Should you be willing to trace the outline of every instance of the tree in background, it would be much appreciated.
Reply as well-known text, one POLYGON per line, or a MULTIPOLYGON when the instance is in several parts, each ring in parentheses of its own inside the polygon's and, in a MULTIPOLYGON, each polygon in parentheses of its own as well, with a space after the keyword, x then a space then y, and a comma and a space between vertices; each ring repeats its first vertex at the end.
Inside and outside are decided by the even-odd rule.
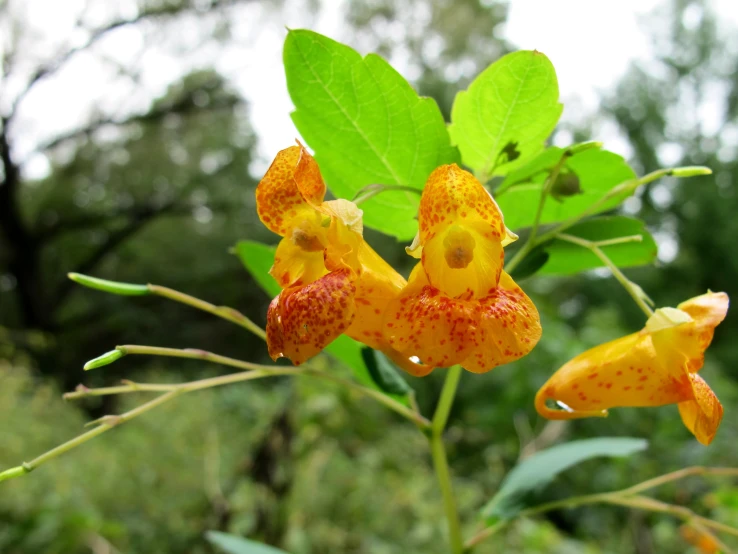
POLYGON ((252 232, 254 183, 249 174, 255 138, 248 121, 246 104, 214 70, 196 70, 170 86, 163 96, 156 98, 141 84, 142 59, 162 49, 180 49, 178 33, 182 25, 196 25, 197 35, 189 36, 189 56, 227 36, 229 10, 239 2, 144 3, 138 6, 120 6, 121 14, 112 7, 103 22, 91 5, 82 9, 73 27, 75 41, 63 36, 49 54, 48 45, 38 40, 21 3, 4 4, 3 80, 0 86, 2 177, 0 193, 0 284, 3 301, 0 321, 12 343, 34 351, 40 369, 62 377, 76 371, 79 353, 125 329, 129 337, 155 334, 164 328, 175 343, 202 334, 236 343, 236 338, 178 311, 157 310, 155 322, 151 306, 99 299, 93 302, 76 297, 66 272, 126 273, 132 280, 176 282, 182 275, 171 267, 187 267, 189 286, 203 293, 217 281, 223 301, 247 305, 250 298, 235 260, 224 254, 239 235, 252 232), (52 86, 85 56, 88 69, 110 74, 104 89, 115 102, 104 96, 78 125, 51 135, 23 126, 30 119, 24 108, 34 94, 49 95, 52 86), (127 65, 109 55, 106 40, 131 40, 141 38, 140 53, 127 65), (35 181, 24 177, 24 167, 41 159, 50 161, 49 176, 35 181))

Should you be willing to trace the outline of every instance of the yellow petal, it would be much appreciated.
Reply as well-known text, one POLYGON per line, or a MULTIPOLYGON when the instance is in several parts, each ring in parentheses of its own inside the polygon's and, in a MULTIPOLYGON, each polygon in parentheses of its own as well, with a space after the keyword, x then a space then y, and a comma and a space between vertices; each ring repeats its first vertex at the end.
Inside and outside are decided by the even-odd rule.
POLYGON ((431 284, 452 298, 482 298, 498 285, 504 261, 504 254, 502 245, 499 241, 487 239, 479 230, 479 226, 475 224, 463 225, 451 225, 442 232, 426 242, 422 251, 422 263, 431 284))
POLYGON ((430 283, 444 293, 455 298, 469 290, 474 297, 481 298, 497 285, 504 259, 503 242, 510 242, 512 235, 505 227, 501 211, 488 192, 471 173, 453 164, 439 167, 430 176, 423 191, 419 209, 419 243, 423 246, 422 259, 430 283))
POLYGON ((384 353, 402 369, 415 376, 425 376, 433 370, 433 366, 418 363, 392 348, 383 333, 384 315, 390 302, 402 291, 406 284, 405 279, 400 275, 366 243, 362 240, 358 250, 358 258, 361 269, 356 284, 355 302, 356 306, 356 315, 351 325, 346 332, 348 336, 384 353))
POLYGON ((259 217, 267 228, 282 236, 287 235, 291 227, 304 217, 312 215, 319 208, 325 194, 325 186, 317 164, 304 147, 300 145, 287 148, 279 152, 256 190, 256 204, 259 217))
POLYGON ((445 367, 456 364, 467 356, 475 345, 477 313, 475 314, 471 303, 450 298, 429 284, 421 264, 417 264, 411 274, 408 284, 400 295, 390 301, 385 316, 384 335, 390 346, 408 358, 416 356, 425 364, 440 367, 445 367))
POLYGON ((464 368, 475 373, 482 373, 525 356, 534 348, 541 336, 540 318, 536 307, 530 299, 507 273, 503 272, 498 287, 489 295, 478 302, 480 317, 477 334, 478 343, 469 357, 460 363, 464 368))
POLYGON ((307 284, 319 278, 329 272, 325 269, 323 249, 315 250, 305 250, 296 244, 292 236, 282 238, 275 253, 275 260, 270 273, 282 288, 307 284))
POLYGON ((330 273, 304 287, 294 287, 284 290, 270 306, 267 319, 267 337, 270 356, 275 359, 281 356, 290 358, 294 364, 298 365, 317 354, 326 346, 340 335, 350 326, 355 314, 354 296, 355 290, 351 271, 343 269, 330 273))
POLYGON ((423 377, 428 375, 434 370, 434 366, 420 363, 410 359, 390 347, 385 347, 380 350, 399 367, 408 373, 416 377, 423 377))
POLYGON ((712 442, 722 419, 723 413, 723 407, 714 393, 709 386, 699 375, 692 373, 690 377, 693 390, 694 399, 683 401, 678 404, 681 417, 684 424, 695 436, 701 444, 708 445, 712 442))
POLYGON ((361 269, 356 284, 355 302, 356 306, 356 316, 351 326, 346 333, 351 337, 373 348, 381 350, 389 345, 383 335, 384 315, 389 303, 400 293, 406 284, 404 278, 400 275, 362 239, 358 248, 358 258, 361 269))
MULTIPOLYGON (((357 212, 350 210, 344 210, 345 206, 341 206, 336 212, 335 205, 326 209, 331 215, 327 238, 328 246, 324 253, 325 265, 330 271, 345 267, 356 273, 360 272, 359 253, 361 245, 365 243, 361 234, 362 224, 361 219, 361 210, 358 210, 358 221, 356 220, 357 212)), ((345 200, 345 204, 355 205, 345 200)))

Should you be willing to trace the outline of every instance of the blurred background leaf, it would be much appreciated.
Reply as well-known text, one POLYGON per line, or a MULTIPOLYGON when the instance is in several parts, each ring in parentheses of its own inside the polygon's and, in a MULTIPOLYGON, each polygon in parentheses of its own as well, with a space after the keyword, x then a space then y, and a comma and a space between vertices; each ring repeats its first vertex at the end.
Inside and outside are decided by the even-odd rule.
POLYGON ((540 491, 562 472, 584 461, 597 457, 625 457, 645 449, 648 443, 642 439, 618 437, 601 437, 592 439, 573 441, 557 445, 541 451, 523 460, 508 473, 503 480, 498 491, 482 510, 483 516, 489 520, 500 518, 509 519, 513 517, 526 507, 532 505, 527 497, 540 491))
POLYGON ((284 551, 259 543, 247 540, 237 536, 215 531, 209 531, 206 535, 207 539, 227 554, 285 554, 284 551))

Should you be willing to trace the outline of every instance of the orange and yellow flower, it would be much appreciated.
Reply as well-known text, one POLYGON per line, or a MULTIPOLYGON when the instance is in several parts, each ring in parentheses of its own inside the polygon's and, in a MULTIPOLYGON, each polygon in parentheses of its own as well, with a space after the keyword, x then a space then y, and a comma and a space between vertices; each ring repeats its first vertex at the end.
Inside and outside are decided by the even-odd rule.
POLYGON ((711 343, 715 327, 726 317, 729 301, 727 293, 708 293, 683 302, 676 308, 661 308, 654 313, 641 331, 596 347, 577 356, 558 370, 538 392, 535 403, 538 413, 549 419, 568 419, 607 415, 608 408, 656 406, 676 403, 685 426, 705 445, 713 440, 723 415, 723 407, 707 383, 696 373, 703 367, 705 351, 711 343), (549 400, 557 402, 563 409, 552 409, 546 404, 549 400))
POLYGON ((381 334, 382 316, 388 302, 402 290, 407 282, 363 240, 362 212, 356 205, 346 200, 324 201, 326 188, 317 163, 301 144, 280 151, 256 190, 257 213, 265 226, 282 237, 275 254, 275 261, 270 273, 284 290, 270 304, 267 316, 267 343, 271 358, 289 357, 297 366, 315 355, 343 333, 385 353, 408 372, 418 375, 429 373, 433 368, 413 362, 393 349, 381 334))
POLYGON ((534 304, 503 269, 504 255, 503 247, 517 238, 506 228, 501 211, 491 196, 473 175, 453 164, 439 167, 430 176, 422 193, 419 212, 419 233, 408 252, 421 259, 412 272, 407 286, 400 295, 390 301, 385 316, 384 335, 392 347, 407 357, 416 356, 426 364, 443 367, 460 364, 469 371, 481 373, 524 356, 535 346, 541 335, 540 319, 534 304))

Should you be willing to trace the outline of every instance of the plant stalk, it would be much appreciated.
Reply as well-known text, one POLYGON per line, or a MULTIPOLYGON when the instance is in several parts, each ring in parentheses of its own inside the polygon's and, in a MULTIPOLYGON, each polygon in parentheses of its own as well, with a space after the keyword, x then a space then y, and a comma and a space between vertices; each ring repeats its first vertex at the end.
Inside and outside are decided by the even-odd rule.
POLYGON ((640 287, 628 279, 616 265, 609 258, 596 243, 570 235, 562 233, 558 235, 558 238, 588 249, 598 257, 610 270, 614 276, 623 287, 630 295, 638 306, 648 318, 653 315, 653 311, 643 298, 640 287))
POLYGON ((461 532, 461 527, 456 500, 454 495, 445 446, 443 440, 443 435, 453 403, 462 371, 461 366, 457 365, 448 369, 438 404, 432 420, 429 439, 434 466, 443 499, 444 509, 448 525, 450 545, 452 554, 462 554, 464 550, 463 538, 461 532))
MULTIPOLYGON (((738 477, 738 468, 693 466, 671 472, 642 482, 627 488, 611 492, 586 495, 550 502, 529 508, 518 513, 516 517, 528 517, 553 510, 577 507, 582 505, 598 503, 605 503, 638 509, 670 514, 698 528, 707 528, 738 536, 738 529, 696 514, 688 508, 667 503, 639 494, 644 491, 678 480, 695 475, 725 476, 738 477)), ((466 541, 465 548, 469 551, 510 523, 512 519, 499 521, 483 529, 466 541)), ((725 552, 730 552, 726 548, 722 547, 725 552)))
POLYGON ((263 340, 266 340, 266 332, 238 310, 225 306, 218 306, 192 296, 163 286, 148 284, 147 287, 152 294, 166 298, 195 308, 212 314, 216 316, 236 324, 246 329, 263 340))

